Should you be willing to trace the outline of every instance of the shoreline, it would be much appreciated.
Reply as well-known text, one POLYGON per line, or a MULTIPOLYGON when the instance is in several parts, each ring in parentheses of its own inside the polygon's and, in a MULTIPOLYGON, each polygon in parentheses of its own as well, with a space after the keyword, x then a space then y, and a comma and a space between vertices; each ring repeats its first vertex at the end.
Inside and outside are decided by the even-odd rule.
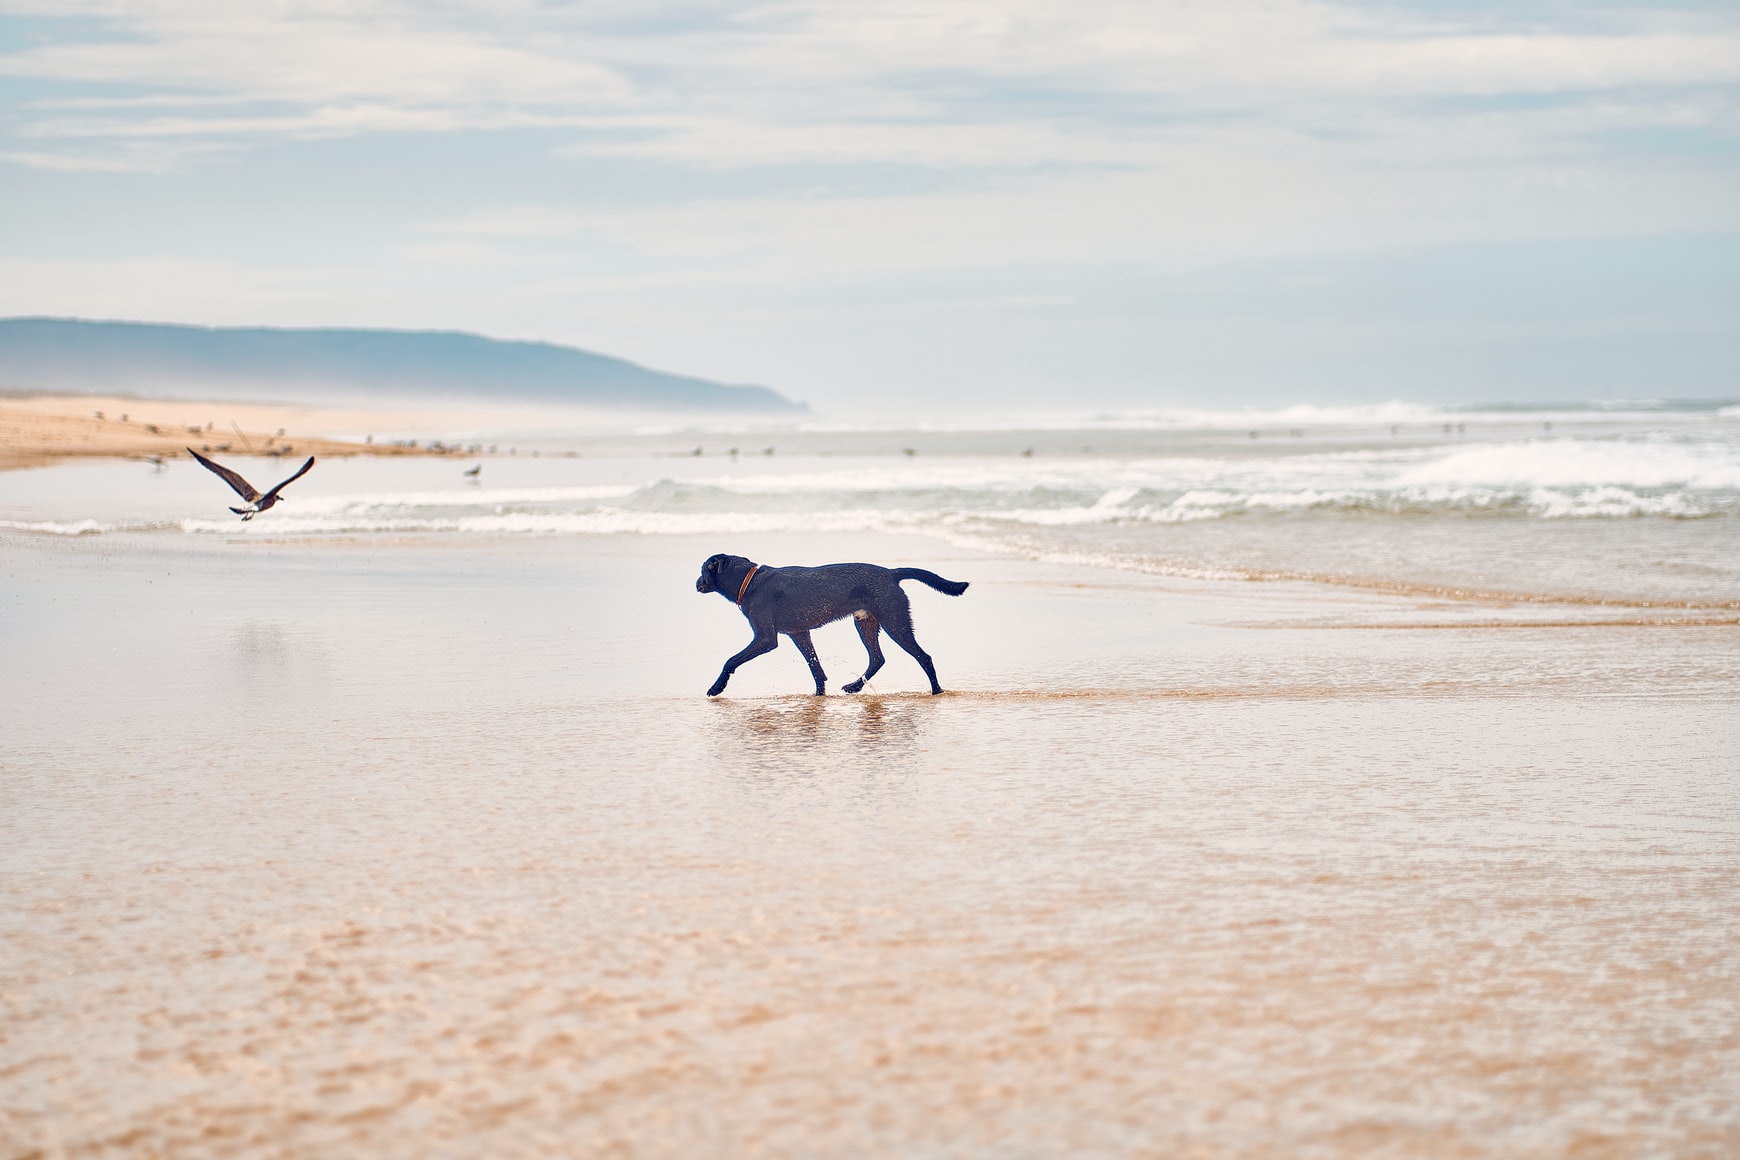
POLYGON ((111 458, 142 461, 183 455, 189 445, 205 454, 265 456, 390 457, 466 454, 466 448, 434 442, 420 446, 417 441, 371 442, 341 436, 359 430, 401 431, 410 426, 425 426, 416 413, 272 403, 150 399, 112 395, 0 393, 0 471, 23 470, 79 459, 111 458))

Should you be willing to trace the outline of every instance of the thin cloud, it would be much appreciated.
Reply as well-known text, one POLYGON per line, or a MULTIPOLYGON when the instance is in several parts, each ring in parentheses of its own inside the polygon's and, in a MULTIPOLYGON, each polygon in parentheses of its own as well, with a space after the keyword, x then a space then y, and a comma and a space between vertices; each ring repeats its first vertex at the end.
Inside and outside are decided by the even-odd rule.
POLYGON ((369 103, 314 107, 281 115, 268 114, 215 116, 63 117, 47 118, 30 126, 25 135, 35 138, 110 139, 208 138, 234 146, 239 140, 279 138, 309 139, 362 136, 374 133, 439 133, 479 129, 536 128, 569 128, 587 124, 584 118, 551 116, 513 110, 489 111, 407 107, 390 104, 369 103))
POLYGON ((47 101, 21 108, 23 128, 36 138, 210 133, 219 137, 416 131, 431 132, 571 117, 657 130, 635 141, 574 144, 572 150, 653 157, 665 146, 674 160, 758 164, 842 157, 932 159, 965 149, 969 166, 1062 148, 1106 159, 1132 131, 1194 125, 1208 132, 1228 116, 1338 120, 1349 103, 1383 104, 1422 98, 1655 90, 1665 94, 1740 85, 1740 37, 1732 30, 1643 27, 1629 34, 1470 32, 1355 8, 1302 2, 1194 4, 1102 1, 867 5, 829 2, 730 10, 692 5, 650 10, 637 21, 627 6, 554 13, 517 3, 309 5, 290 16, 163 0, 135 5, 76 5, 107 33, 83 32, 0 57, 0 74, 46 83, 136 87, 135 102, 222 100, 288 106, 287 115, 238 119, 190 105, 187 118, 129 130, 122 117, 99 122, 56 117, 47 101), (959 128, 992 135, 962 144, 959 128))
POLYGON ((0 75, 67 84, 131 85, 180 93, 214 93, 245 100, 322 103, 374 99, 417 105, 541 104, 621 99, 628 91, 610 69, 592 60, 494 41, 485 29, 451 29, 387 7, 309 17, 275 19, 244 6, 207 6, 197 14, 155 11, 148 5, 136 14, 111 19, 112 36, 49 44, 0 57, 0 75))

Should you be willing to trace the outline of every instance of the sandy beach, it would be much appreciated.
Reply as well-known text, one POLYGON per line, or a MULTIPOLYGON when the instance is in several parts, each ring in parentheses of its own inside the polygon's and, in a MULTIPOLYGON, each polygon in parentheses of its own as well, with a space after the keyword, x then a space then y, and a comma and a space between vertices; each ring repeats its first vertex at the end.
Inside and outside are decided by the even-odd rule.
MULTIPOLYGON (((748 633, 735 609, 692 585, 717 536, 517 539, 1 535, 0 1151, 9 1156, 1095 1155, 1210 1156, 1724 1156, 1739 1150, 1740 745, 1733 728, 1740 668, 1731 625, 1574 623, 1495 629, 1440 603, 1302 584, 1198 582, 999 557, 896 536, 734 536, 729 548, 772 563, 861 558, 920 564, 974 585, 956 601, 914 586, 915 619, 948 693, 929 698, 916 665, 896 652, 866 695, 809 698, 804 663, 789 646, 747 665, 718 701, 702 691, 748 633)), ((863 665, 855 634, 841 624, 816 634, 833 683, 863 665)))
POLYGON ((0 393, 0 471, 38 467, 72 458, 152 459, 184 455, 186 446, 210 454, 351 456, 362 455, 397 456, 440 453, 383 440, 379 443, 332 437, 332 432, 426 429, 441 418, 375 409, 350 409, 283 404, 149 399, 122 396, 0 393))

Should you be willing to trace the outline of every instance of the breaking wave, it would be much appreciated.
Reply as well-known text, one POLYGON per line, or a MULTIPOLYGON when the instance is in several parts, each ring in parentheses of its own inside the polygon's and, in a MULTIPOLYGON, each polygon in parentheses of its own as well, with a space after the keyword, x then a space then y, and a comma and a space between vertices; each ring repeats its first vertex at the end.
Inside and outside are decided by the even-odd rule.
POLYGON ((1740 515, 1740 446, 1730 439, 1697 440, 1646 433, 1624 438, 1544 438, 1392 449, 1371 447, 1292 454, 1191 454, 1073 458, 965 457, 936 462, 858 458, 834 468, 813 456, 793 470, 698 471, 621 484, 298 494, 296 501, 247 524, 203 513, 136 519, 7 519, 0 528, 60 536, 171 530, 192 534, 326 535, 372 533, 440 533, 498 535, 605 535, 891 530, 948 533, 999 526, 1036 529, 1187 524, 1272 518, 1380 517, 1532 520, 1705 519, 1740 515))

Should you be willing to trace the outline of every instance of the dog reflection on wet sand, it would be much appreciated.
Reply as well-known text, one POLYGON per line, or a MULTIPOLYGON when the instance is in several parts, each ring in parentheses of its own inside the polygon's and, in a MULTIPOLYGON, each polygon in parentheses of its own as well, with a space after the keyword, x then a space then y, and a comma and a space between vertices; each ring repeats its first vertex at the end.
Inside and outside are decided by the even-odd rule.
POLYGON ((776 698, 771 701, 714 702, 723 708, 729 706, 737 729, 734 743, 746 750, 787 760, 797 754, 812 753, 816 744, 846 740, 847 744, 871 748, 908 746, 915 740, 921 715, 913 713, 921 694, 908 694, 885 697, 873 695, 850 702, 809 696, 776 698))

